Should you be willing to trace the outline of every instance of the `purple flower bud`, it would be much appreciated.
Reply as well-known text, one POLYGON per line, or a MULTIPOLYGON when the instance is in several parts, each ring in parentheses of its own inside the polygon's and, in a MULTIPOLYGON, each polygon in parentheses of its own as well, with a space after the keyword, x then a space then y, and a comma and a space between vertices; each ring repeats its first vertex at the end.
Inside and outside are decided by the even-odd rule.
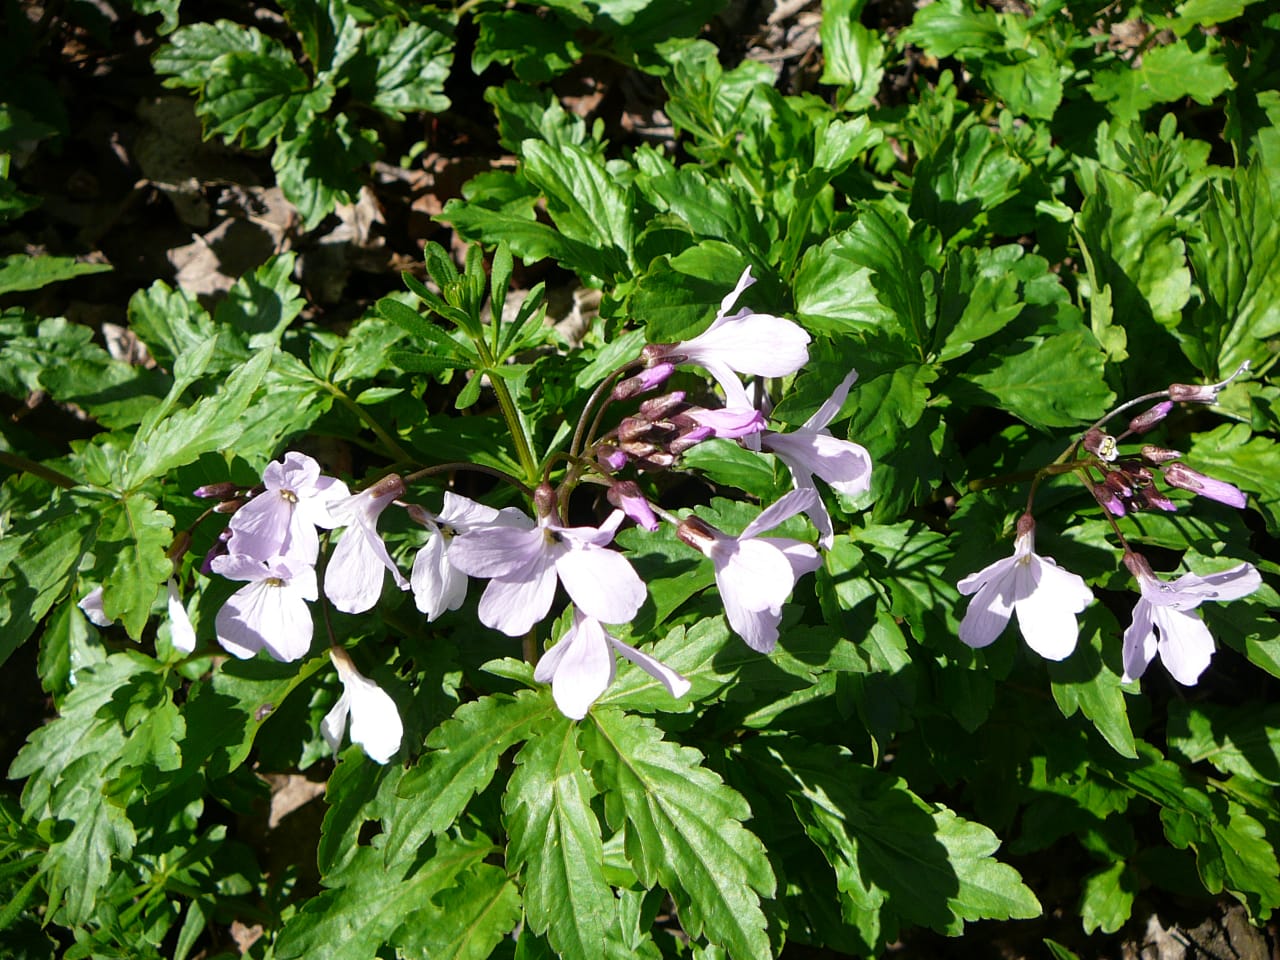
POLYGON ((1172 401, 1162 401, 1130 421, 1128 428, 1130 432, 1139 434, 1147 432, 1155 426, 1169 414, 1175 405, 1172 401))
POLYGON ((617 429, 617 436, 621 442, 632 442, 640 439, 653 431, 655 425, 652 421, 635 417, 627 417, 622 420, 617 429))
POLYGON ((671 411, 683 404, 686 396, 685 391, 674 391, 667 394, 644 401, 639 406, 639 413, 642 418, 652 421, 660 420, 671 411))
POLYGON ((668 469, 675 463, 676 458, 673 454, 663 451, 655 451, 637 457, 637 465, 641 470, 651 471, 668 469))
POLYGON ((1132 496, 1133 490, 1119 471, 1110 471, 1103 477, 1103 482, 1107 489, 1117 496, 1123 498, 1127 498, 1132 496))
POLYGON ((1148 444, 1142 447, 1140 451, 1141 457, 1150 463, 1158 465, 1179 459, 1184 454, 1179 451, 1148 444))
POLYGON ((1156 578, 1148 561, 1140 554, 1130 551, 1126 551, 1123 556, 1123 562, 1133 575, 1139 580, 1156 578))
POLYGON ((556 511, 557 498, 555 490, 548 484, 542 483, 534 490, 534 503, 538 518, 545 518, 553 516, 556 511))
POLYGON ((1177 508, 1175 503, 1163 495, 1152 486, 1138 491, 1135 498, 1138 502, 1140 507, 1159 509, 1168 512, 1176 512, 1177 508))
POLYGON ((212 509, 214 513, 223 514, 235 514, 248 500, 244 498, 234 498, 236 499, 224 500, 215 505, 212 509))
POLYGON ((1228 377, 1222 381, 1214 384, 1202 385, 1172 384, 1168 389, 1168 393, 1171 400, 1183 402, 1213 403, 1221 391, 1249 368, 1250 362, 1246 360, 1228 377))
POLYGON ((645 442, 633 441, 619 444, 619 448, 629 456, 637 458, 644 458, 658 451, 659 448, 654 444, 645 442))
POLYGON ((212 562, 218 557, 228 555, 228 549, 227 545, 232 535, 232 531, 228 528, 220 532, 213 545, 202 562, 199 571, 207 576, 213 576, 212 562))
POLYGON ((659 529, 660 524, 649 503, 640 490, 639 486, 633 481, 621 481, 611 485, 606 494, 608 501, 620 509, 638 525, 652 532, 659 529))
POLYGON ((625 379, 617 384, 612 391, 612 398, 617 401, 625 400, 646 392, 659 386, 667 380, 675 370, 674 364, 669 362, 660 362, 632 377, 625 379))
POLYGON ((1163 471, 1166 482, 1175 487, 1189 490, 1198 495, 1238 508, 1244 508, 1247 504, 1246 495, 1232 484, 1209 477, 1194 470, 1179 462, 1167 464, 1163 471))
POLYGON ((190 532, 186 530, 182 530, 175 537, 166 555, 171 559, 181 558, 191 546, 191 536, 190 532))
POLYGON ((624 468, 628 461, 628 455, 613 444, 602 442, 596 445, 595 454, 597 461, 608 471, 615 472, 624 468))
POLYGON ((695 426, 678 436, 666 445, 666 449, 674 455, 679 456, 692 447, 713 436, 715 431, 710 427, 695 426))
POLYGON ((1115 516, 1124 516, 1126 512, 1125 504, 1118 498, 1114 492, 1104 485, 1094 486, 1092 492, 1099 504, 1115 516))
POLYGON ((240 489, 238 484, 230 481, 202 485, 193 491, 193 496, 203 499, 211 499, 226 500, 235 496, 240 489))

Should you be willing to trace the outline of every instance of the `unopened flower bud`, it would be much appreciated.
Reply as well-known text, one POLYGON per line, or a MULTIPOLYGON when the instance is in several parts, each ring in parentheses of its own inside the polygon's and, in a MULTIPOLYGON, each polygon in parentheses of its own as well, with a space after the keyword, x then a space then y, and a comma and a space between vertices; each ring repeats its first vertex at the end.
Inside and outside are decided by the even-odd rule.
POLYGON ((384 476, 366 491, 372 499, 377 500, 389 496, 402 496, 406 490, 402 478, 395 473, 384 476))
POLYGON ((1247 504, 1246 495, 1232 484, 1209 477, 1194 470, 1179 462, 1167 464, 1163 472, 1166 482, 1175 487, 1189 490, 1198 495, 1238 508, 1244 508, 1247 504))
POLYGON ((424 527, 430 527, 434 525, 434 519, 424 508, 417 504, 409 504, 404 507, 407 514, 412 521, 424 527))
POLYGON ((1166 497, 1153 486, 1136 491, 1135 500, 1141 508, 1154 508, 1169 512, 1176 512, 1177 508, 1175 503, 1166 497))
POLYGON ((628 455, 635 458, 640 458, 648 456, 659 449, 655 444, 641 441, 631 441, 619 444, 619 448, 628 455))
POLYGON ((1019 517, 1016 527, 1016 536, 1021 537, 1034 533, 1035 527, 1035 523, 1033 515, 1029 512, 1026 512, 1019 517))
POLYGON ((1133 490, 1125 480, 1124 476, 1119 471, 1110 471, 1103 477, 1103 483, 1112 493, 1122 498, 1127 498, 1132 496, 1133 490))
POLYGON ((659 529, 660 524, 650 505, 637 484, 633 481, 620 481, 609 487, 606 496, 609 502, 620 509, 638 525, 651 532, 659 529))
POLYGON ((598 463, 608 471, 615 472, 624 468, 629 460, 628 455, 613 444, 606 442, 601 442, 595 446, 595 456, 598 463))
POLYGON ((1097 428, 1090 428, 1083 437, 1082 444, 1087 451, 1094 454, 1104 461, 1109 462, 1113 461, 1117 455, 1117 443, 1114 437, 1097 428))
POLYGON ((671 454, 679 456, 692 447, 714 436, 714 431, 711 427, 695 426, 678 436, 667 444, 666 448, 671 454))
POLYGON ((664 418, 667 414, 684 403, 686 395, 684 391, 675 391, 644 401, 639 406, 639 415, 647 420, 654 421, 664 418))
POLYGON ((229 528, 220 532, 213 545, 202 562, 200 572, 208 576, 212 576, 213 572, 211 565, 214 559, 228 554, 227 544, 233 534, 229 528))
POLYGON ((1149 431, 1167 416, 1174 406, 1173 401, 1162 401, 1130 421, 1128 428, 1130 432, 1140 434, 1149 431))
POLYGON ((675 463, 677 457, 667 451, 656 451, 636 457, 636 465, 643 470, 662 470, 667 469, 675 463))
POLYGON ((648 344, 642 349, 641 358, 648 369, 659 369, 663 366, 672 366, 684 361, 684 357, 674 353, 678 345, 674 344, 648 344))
POLYGON ((187 530, 182 530, 175 537, 167 553, 169 559, 177 559, 182 557, 187 551, 191 544, 191 533, 187 530))
POLYGON ((1141 457, 1150 463, 1160 465, 1178 459, 1183 456, 1182 452, 1149 444, 1143 446, 1140 451, 1141 457))
POLYGON ((638 440, 653 431, 654 425, 652 421, 635 417, 627 417, 622 420, 617 429, 617 436, 621 442, 630 442, 638 440))
POLYGON ((193 491, 193 496, 203 499, 211 499, 226 500, 234 497, 240 489, 238 484, 230 481, 202 485, 193 491))
POLYGON ((1104 484, 1092 487, 1092 492, 1095 498, 1101 506, 1115 516, 1124 516, 1126 512, 1125 505, 1113 491, 1104 484))
POLYGON ((1212 403, 1223 389, 1249 368, 1250 363, 1247 359, 1226 379, 1218 383, 1206 385, 1171 384, 1167 392, 1171 400, 1182 402, 1212 403))
POLYGON ((650 368, 643 371, 639 374, 623 380, 613 387, 612 398, 617 401, 626 400, 655 388, 659 386, 667 380, 675 370, 674 364, 667 362, 660 362, 650 368))
POLYGON ((556 492, 549 484, 543 483, 534 490, 534 504, 537 515, 540 519, 552 516, 556 510, 556 492))
POLYGON ((713 528, 695 516, 691 516, 682 520, 677 528, 677 538, 689 546, 705 554, 715 542, 713 528))
POLYGON ((234 499, 224 500, 214 506, 212 509, 214 513, 223 514, 233 514, 239 510, 244 504, 249 501, 245 498, 236 498, 234 499))

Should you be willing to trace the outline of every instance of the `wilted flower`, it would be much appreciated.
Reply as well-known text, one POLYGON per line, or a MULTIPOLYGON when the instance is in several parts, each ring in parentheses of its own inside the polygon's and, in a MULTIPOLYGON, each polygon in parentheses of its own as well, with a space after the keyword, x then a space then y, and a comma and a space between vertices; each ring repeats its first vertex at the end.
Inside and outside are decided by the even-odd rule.
POLYGON ((1251 564, 1243 563, 1229 570, 1202 577, 1191 572, 1170 583, 1157 578, 1143 556, 1127 551, 1123 559, 1139 583, 1141 596, 1134 609, 1131 625, 1125 630, 1123 648, 1124 680, 1128 682, 1141 677, 1157 652, 1169 673, 1182 685, 1193 686, 1209 664, 1214 650, 1214 641, 1202 619, 1191 612, 1205 600, 1226 601, 1246 596, 1261 587, 1261 577, 1251 564))
POLYGON ((271 461, 264 473, 265 491, 248 502, 234 514, 229 524, 232 535, 228 547, 229 553, 249 556, 262 561, 279 556, 307 564, 315 564, 319 548, 316 526, 327 526, 328 506, 350 494, 341 480, 321 475, 319 465, 313 458, 297 452, 288 452, 283 461, 271 461))
POLYGON ((612 683, 616 672, 615 654, 620 654, 635 663, 662 683, 674 698, 683 696, 690 687, 689 681, 657 660, 612 636, 599 621, 584 615, 575 608, 573 624, 557 644, 548 651, 539 662, 534 673, 535 680, 552 685, 553 698, 563 714, 575 720, 581 720, 592 705, 612 683))
POLYGON ((755 282, 748 267, 743 273, 733 291, 723 299, 719 313, 709 328, 691 340, 669 345, 650 345, 644 349, 644 357, 651 368, 672 364, 692 363, 703 367, 723 388, 728 407, 749 408, 754 407, 736 373, 771 377, 786 376, 798 370, 808 359, 809 335, 793 321, 766 314, 758 314, 745 307, 731 316, 729 311, 745 289, 755 282))
POLYGON ((348 613, 360 613, 372 608, 380 597, 385 571, 390 571, 398 587, 405 591, 409 585, 390 556, 376 529, 379 516, 389 504, 404 493, 404 484, 399 476, 391 474, 359 493, 332 504, 321 525, 327 527, 345 527, 326 568, 324 586, 325 594, 338 610, 348 613))
POLYGON ((309 651, 313 632, 313 624, 307 602, 317 600, 318 594, 314 568, 295 559, 279 557, 264 561, 245 555, 233 554, 215 558, 212 563, 213 571, 229 579, 250 582, 230 596, 215 618, 216 638, 224 648, 238 658, 249 659, 264 647, 275 660, 289 662, 299 659, 309 651))
POLYGON ((681 521, 677 534, 682 541, 700 551, 712 561, 717 584, 730 626, 753 649, 768 654, 776 645, 782 607, 799 577, 822 566, 819 555, 812 545, 790 538, 765 538, 756 536, 778 525, 795 514, 812 508, 817 492, 811 487, 792 491, 765 510, 737 537, 730 536, 693 516, 681 521))
MULTIPOLYGON (((796 489, 813 488, 815 474, 840 494, 855 496, 870 489, 871 461, 866 449, 855 443, 835 438, 826 427, 838 414, 857 375, 856 371, 851 370, 820 408, 798 429, 789 433, 765 432, 760 439, 761 446, 779 457, 790 468, 796 489)), ((820 533, 820 545, 829 549, 835 540, 831 518, 821 498, 817 497, 806 512, 820 533)))
POLYGON ((1001 634, 1015 611, 1024 640, 1036 652, 1047 659, 1058 661, 1066 658, 1075 648, 1078 637, 1077 615, 1094 597, 1081 577, 1059 567, 1052 559, 1034 553, 1034 521, 1029 513, 1019 519, 1014 556, 998 561, 960 581, 957 589, 964 595, 975 594, 959 627, 959 638, 970 647, 980 648, 989 645, 1001 634))
POLYGON ((549 612, 558 578, 576 605, 587 615, 607 623, 629 622, 644 602, 645 586, 623 555, 607 548, 625 514, 617 509, 600 527, 563 527, 549 511, 536 522, 521 514, 508 524, 475 528, 455 539, 449 557, 455 566, 469 575, 491 579, 479 603, 478 615, 485 625, 514 637, 523 635, 549 612))
POLYGON ((376 684, 360 673, 345 650, 331 646, 330 655, 343 686, 343 692, 337 703, 321 722, 321 732, 331 749, 338 751, 350 717, 350 735, 352 743, 359 744, 368 756, 379 764, 385 764, 399 748, 403 734, 403 726, 394 701, 376 684))

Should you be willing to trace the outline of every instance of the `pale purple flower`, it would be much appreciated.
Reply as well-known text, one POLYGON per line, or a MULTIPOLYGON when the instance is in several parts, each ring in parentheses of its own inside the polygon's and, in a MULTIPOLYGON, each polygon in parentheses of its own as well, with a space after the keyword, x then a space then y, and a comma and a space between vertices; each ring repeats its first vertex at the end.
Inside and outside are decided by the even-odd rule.
POLYGON ((1192 469, 1179 462, 1173 462, 1163 467, 1163 476, 1166 482, 1175 487, 1191 491, 1195 494, 1238 508, 1244 508, 1247 504, 1247 498, 1243 492, 1230 483, 1210 477, 1192 469))
POLYGON ((331 646, 330 655, 343 686, 343 692, 337 703, 322 720, 321 733, 332 750, 338 751, 350 718, 350 736, 352 743, 358 744, 371 759, 380 764, 385 764, 400 747, 403 734, 403 726, 395 703, 385 691, 358 671, 346 650, 331 646))
POLYGON ((779 378, 796 372, 808 359, 809 335, 793 321, 743 308, 731 316, 729 312, 744 290, 755 282, 748 267, 743 273, 733 291, 723 299, 719 313, 709 328, 692 339, 672 345, 651 345, 645 348, 644 357, 651 367, 665 363, 695 364, 704 368, 724 389, 727 406, 745 408, 753 407, 737 373, 779 378))
POLYGON ((399 476, 392 473, 360 493, 349 496, 330 506, 327 516, 319 522, 326 527, 345 527, 332 554, 325 572, 324 593, 338 610, 348 613, 363 613, 375 605, 381 593, 385 571, 390 571, 397 586, 406 591, 409 585, 390 556, 376 528, 381 512, 392 502, 404 493, 404 484, 399 476))
POLYGON ((660 525, 652 507, 635 481, 615 481, 607 490, 606 496, 610 503, 623 511, 625 515, 638 525, 651 532, 658 530, 660 525))
POLYGON ((238 509, 228 524, 232 534, 228 547, 229 553, 250 556, 263 561, 279 555, 304 564, 315 564, 318 555, 319 543, 316 526, 325 526, 329 506, 350 494, 344 483, 334 478, 320 475, 320 466, 313 458, 297 452, 288 452, 283 461, 273 461, 266 468, 263 479, 266 490, 238 509))
MULTIPOLYGON (((829 397, 800 428, 789 433, 766 432, 760 438, 761 447, 779 456, 791 471, 796 489, 813 488, 815 474, 837 492, 849 496, 856 496, 870 489, 871 459, 866 449, 855 443, 835 438, 826 427, 838 414, 858 373, 852 369, 829 397)), ((831 518, 820 496, 807 512, 819 532, 821 546, 829 550, 834 543, 834 531, 831 518)))
POLYGON ((233 554, 215 558, 212 565, 214 571, 229 579, 249 582, 228 599, 215 618, 216 635, 220 644, 237 658, 248 659, 264 648, 275 660, 291 663, 307 654, 311 645, 313 625, 308 602, 317 600, 318 594, 314 568, 293 558, 276 557, 264 562, 246 555, 233 554))
POLYGON ((730 536, 693 516, 681 521, 677 534, 682 541, 700 551, 712 561, 716 581, 730 626, 753 649, 768 654, 777 643, 783 604, 790 595, 799 577, 822 566, 819 555, 812 545, 790 538, 767 538, 757 536, 800 512, 810 510, 818 493, 812 488, 791 491, 764 511, 737 537, 730 536))
POLYGON ((453 564, 450 550, 454 537, 480 527, 515 522, 522 516, 518 510, 510 507, 500 511, 451 492, 445 492, 441 513, 433 518, 420 508, 410 507, 410 515, 430 530, 427 541, 415 556, 410 581, 417 607, 432 622, 446 611, 456 609, 464 603, 467 587, 467 575, 453 564))
POLYGON ((90 622, 102 629, 109 626, 114 622, 106 616, 103 604, 103 586, 98 586, 93 589, 79 601, 78 606, 90 622))
POLYGON ((1142 555, 1128 552, 1123 559, 1140 584, 1141 596, 1134 609, 1131 624, 1124 633, 1123 650, 1124 682, 1140 678, 1157 653, 1173 678, 1185 686, 1193 686, 1209 664, 1214 650, 1214 641, 1202 619, 1191 612, 1205 600, 1226 601, 1246 596, 1261 587, 1261 577, 1251 564, 1243 563, 1229 570, 1204 576, 1188 573, 1170 583, 1157 578, 1142 555))
MULTIPOLYGON (((727 439, 737 439, 762 432, 765 428, 765 422, 761 413, 752 406, 711 409, 692 407, 672 419, 679 426, 683 420, 692 421, 698 428, 709 429, 710 433, 699 438, 704 439, 711 436, 727 439)), ((688 440, 688 434, 684 434, 684 439, 688 440)))
POLYGON ((622 554, 607 548, 625 514, 617 509, 600 527, 563 527, 550 512, 537 522, 521 514, 509 524, 476 528, 454 539, 450 556, 452 563, 470 576, 490 578, 477 612, 485 625, 514 637, 523 635, 547 614, 554 598, 557 580, 563 583, 572 601, 588 616, 611 624, 631 621, 643 603, 646 592, 642 581, 622 554))
POLYGON ((662 683, 673 697, 682 697, 690 687, 689 681, 657 660, 609 634, 598 620, 584 615, 575 608, 572 625, 557 644, 548 651, 539 662, 533 675, 536 681, 552 684, 552 694, 557 706, 565 716, 578 721, 584 717, 592 704, 601 696, 613 681, 616 671, 615 654, 620 654, 633 662, 662 683))
POLYGON ((964 595, 975 594, 959 627, 959 638, 970 647, 980 648, 989 645, 1003 632, 1013 613, 1017 612, 1019 627, 1028 646, 1046 659, 1061 661, 1074 650, 1078 637, 1077 616, 1094 597, 1082 578, 1059 567, 1052 559, 1034 553, 1034 522, 1029 513, 1019 519, 1014 556, 998 561, 960 581, 957 589, 964 595))
POLYGON ((175 580, 171 577, 167 584, 168 603, 167 604, 170 621, 170 637, 173 648, 188 655, 193 652, 197 642, 194 628, 179 594, 175 580))

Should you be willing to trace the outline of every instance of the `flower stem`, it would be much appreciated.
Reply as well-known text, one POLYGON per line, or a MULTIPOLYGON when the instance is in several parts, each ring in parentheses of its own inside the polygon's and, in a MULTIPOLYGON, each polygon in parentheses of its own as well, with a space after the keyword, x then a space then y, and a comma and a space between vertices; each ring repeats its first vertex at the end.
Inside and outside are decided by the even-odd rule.
POLYGON ((399 462, 411 462, 414 458, 399 444, 397 440, 378 423, 367 410, 357 403, 339 387, 326 381, 322 381, 331 394, 344 406, 361 420, 375 434, 386 450, 399 462))

